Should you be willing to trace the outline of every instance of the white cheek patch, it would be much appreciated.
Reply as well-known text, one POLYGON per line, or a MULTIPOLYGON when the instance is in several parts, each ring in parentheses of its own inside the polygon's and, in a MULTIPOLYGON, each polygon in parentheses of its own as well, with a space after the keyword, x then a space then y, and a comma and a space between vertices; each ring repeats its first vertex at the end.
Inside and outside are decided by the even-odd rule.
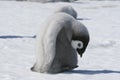
POLYGON ((82 41, 72 40, 71 44, 74 49, 78 49, 76 48, 81 49, 83 48, 83 42, 82 41))

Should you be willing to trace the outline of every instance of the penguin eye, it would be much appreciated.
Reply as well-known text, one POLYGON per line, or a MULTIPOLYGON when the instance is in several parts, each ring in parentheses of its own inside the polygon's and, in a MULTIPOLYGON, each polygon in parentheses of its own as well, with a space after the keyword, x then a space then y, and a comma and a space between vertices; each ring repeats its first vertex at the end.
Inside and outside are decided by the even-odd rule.
POLYGON ((78 47, 81 47, 81 45, 82 44, 78 43, 78 47))
POLYGON ((82 49, 83 47, 83 43, 81 42, 80 41, 77 45, 79 49, 82 49))
POLYGON ((84 46, 82 41, 75 41, 73 40, 71 44, 74 49, 82 49, 83 47, 84 46))

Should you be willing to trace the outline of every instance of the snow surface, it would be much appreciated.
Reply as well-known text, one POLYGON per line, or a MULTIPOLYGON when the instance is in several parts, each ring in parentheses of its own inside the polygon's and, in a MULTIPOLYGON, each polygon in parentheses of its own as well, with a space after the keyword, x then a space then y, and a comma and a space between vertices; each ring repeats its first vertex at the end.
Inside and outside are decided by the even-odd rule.
POLYGON ((120 2, 118 1, 92 1, 86 0, 88 1, 80 1, 82 0, 70 3, 65 3, 61 2, 57 3, 47 3, 45 4, 33 2, 28 2, 4 1, 0 1, 0 80, 119 80, 120 78, 120 25, 120 2), (90 43, 86 51, 83 56, 83 58, 79 58, 79 67, 72 71, 52 75, 50 74, 44 74, 33 72, 30 69, 33 65, 35 61, 35 36, 38 31, 39 31, 39 26, 42 30, 43 27, 39 25, 51 15, 52 15, 57 7, 63 6, 64 5, 71 5, 78 13, 78 19, 82 18, 84 19, 80 21, 88 28, 90 35, 91 38, 90 43))

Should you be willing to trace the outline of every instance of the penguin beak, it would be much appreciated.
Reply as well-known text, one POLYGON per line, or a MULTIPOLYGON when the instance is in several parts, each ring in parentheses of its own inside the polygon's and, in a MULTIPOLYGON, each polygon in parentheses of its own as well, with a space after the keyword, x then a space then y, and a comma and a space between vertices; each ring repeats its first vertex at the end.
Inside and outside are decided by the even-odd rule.
POLYGON ((82 58, 82 54, 80 54, 81 59, 82 58))
POLYGON ((77 48, 77 52, 78 52, 81 58, 82 58, 82 54, 84 54, 80 51, 82 50, 77 48))

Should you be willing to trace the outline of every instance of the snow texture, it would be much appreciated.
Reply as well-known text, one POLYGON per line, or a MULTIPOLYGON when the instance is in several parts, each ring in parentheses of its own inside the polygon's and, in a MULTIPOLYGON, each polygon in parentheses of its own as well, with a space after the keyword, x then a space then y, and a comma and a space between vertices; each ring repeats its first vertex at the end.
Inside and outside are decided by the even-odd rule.
POLYGON ((75 2, 69 3, 60 2, 56 3, 47 3, 45 4, 33 2, 28 2, 4 1, 0 1, 0 80, 53 80, 107 80, 119 80, 120 78, 120 46, 120 2, 118 1, 91 1, 87 0, 83 1, 80 0, 75 2), (90 39, 91 37, 90 43, 87 49, 82 58, 79 57, 79 67, 72 71, 70 71, 54 75, 37 73, 38 72, 32 72, 30 69, 34 63, 35 61, 35 36, 38 31, 39 27, 43 28, 42 26, 38 26, 46 19, 51 15, 52 15, 57 7, 63 6, 65 5, 70 5, 76 10, 78 14, 78 19, 88 28, 90 35, 90 39))

